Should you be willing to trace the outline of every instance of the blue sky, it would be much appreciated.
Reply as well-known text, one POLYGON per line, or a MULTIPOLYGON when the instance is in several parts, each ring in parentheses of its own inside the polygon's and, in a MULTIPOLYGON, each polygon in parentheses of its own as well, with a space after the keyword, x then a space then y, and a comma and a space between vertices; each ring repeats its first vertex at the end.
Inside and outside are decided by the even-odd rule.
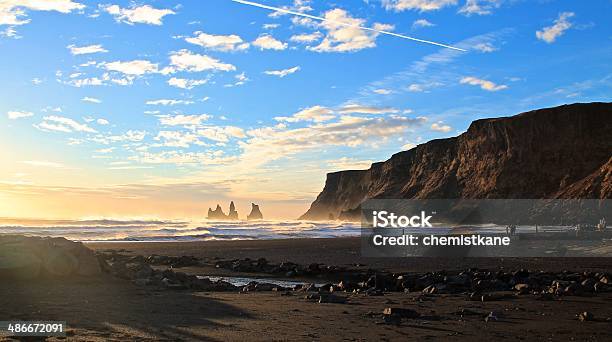
POLYGON ((474 119, 515 114, 523 111, 573 102, 609 101, 612 90, 612 52, 611 1, 432 0, 306 1, 262 1, 258 3, 328 19, 324 22, 225 0, 193 1, 82 1, 76 0, 32 1, 3 0, 0 4, 0 140, 3 164, 0 168, 0 216, 72 218, 79 217, 202 217, 207 207, 233 198, 245 216, 251 201, 260 203, 270 217, 293 218, 305 211, 324 183, 326 172, 363 167, 428 140, 461 134, 474 119), (341 25, 337 22, 392 32, 462 48, 464 52, 341 25))

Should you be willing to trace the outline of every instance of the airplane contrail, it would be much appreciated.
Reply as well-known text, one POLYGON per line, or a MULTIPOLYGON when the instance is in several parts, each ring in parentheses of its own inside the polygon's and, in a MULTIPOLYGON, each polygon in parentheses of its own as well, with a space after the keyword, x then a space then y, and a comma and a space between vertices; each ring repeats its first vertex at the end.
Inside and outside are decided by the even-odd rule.
POLYGON ((350 24, 343 22, 331 20, 325 18, 307 14, 262 4, 250 1, 242 0, 231 0, 234 2, 261 8, 270 10, 308 18, 321 21, 334 23, 340 25, 348 27, 352 27, 397 37, 414 41, 422 43, 434 45, 450 49, 461 51, 467 51, 467 50, 452 46, 444 44, 412 37, 391 32, 382 30, 378 30, 373 28, 350 24))

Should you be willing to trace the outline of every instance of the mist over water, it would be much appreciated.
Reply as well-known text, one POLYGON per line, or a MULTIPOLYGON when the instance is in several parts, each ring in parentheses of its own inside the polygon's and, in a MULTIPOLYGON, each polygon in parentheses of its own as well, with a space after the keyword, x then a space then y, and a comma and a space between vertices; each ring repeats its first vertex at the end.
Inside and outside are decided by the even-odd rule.
POLYGON ((6 220, 0 219, 0 234, 17 234, 35 236, 64 237, 71 240, 88 242, 145 241, 189 241, 234 240, 281 239, 292 238, 326 238, 359 236, 361 226, 357 223, 335 222, 281 221, 268 220, 264 221, 218 221, 206 220, 197 222, 187 221, 131 220, 82 220, 78 221, 64 220, 6 220))

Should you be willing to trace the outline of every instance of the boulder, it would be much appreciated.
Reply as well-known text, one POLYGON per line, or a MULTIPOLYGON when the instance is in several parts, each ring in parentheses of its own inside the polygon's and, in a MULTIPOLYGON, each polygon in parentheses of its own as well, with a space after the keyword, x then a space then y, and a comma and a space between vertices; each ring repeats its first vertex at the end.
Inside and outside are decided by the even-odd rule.
POLYGON ((41 276, 61 277, 76 276, 96 276, 102 273, 100 262, 94 253, 80 242, 75 242, 62 238, 48 238, 8 235, 0 237, 0 273, 8 278, 25 279, 32 279, 41 276))
POLYGON ((41 260, 37 257, 31 254, 27 253, 12 252, 0 251, 0 279, 14 279, 23 280, 34 279, 39 277, 41 269, 41 260))
POLYGON ((588 321, 593 321, 594 319, 594 315, 590 312, 586 311, 579 314, 578 315, 578 319, 583 322, 588 321))
POLYGON ((64 277, 69 276, 75 273, 79 266, 79 262, 77 258, 73 255, 63 250, 54 250, 49 253, 45 259, 43 266, 45 271, 49 274, 53 276, 57 276, 64 277))

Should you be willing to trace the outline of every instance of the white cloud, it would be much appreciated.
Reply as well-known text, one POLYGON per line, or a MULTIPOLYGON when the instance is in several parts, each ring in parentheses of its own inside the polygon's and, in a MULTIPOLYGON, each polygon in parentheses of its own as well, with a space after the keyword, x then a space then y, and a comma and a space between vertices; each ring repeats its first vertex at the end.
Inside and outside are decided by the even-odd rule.
POLYGON ((262 25, 262 27, 264 30, 268 30, 277 28, 281 25, 277 24, 266 24, 262 25))
POLYGON ((384 107, 377 107, 367 106, 355 104, 349 104, 339 108, 338 112, 342 114, 351 114, 355 113, 362 114, 392 114, 397 113, 400 111, 394 108, 384 107))
POLYGON ((101 53, 105 53, 109 51, 102 47, 102 45, 98 44, 94 45, 83 46, 79 47, 75 45, 71 45, 67 46, 67 47, 72 55, 81 55, 88 54, 101 53))
POLYGON ((106 70, 120 72, 127 75, 140 76, 149 73, 154 73, 158 72, 158 64, 145 60, 132 60, 134 61, 123 62, 119 61, 108 63, 104 63, 103 65, 106 70))
POLYGON ((232 71, 236 70, 235 66, 220 61, 206 55, 196 54, 188 50, 184 49, 177 52, 173 52, 170 56, 171 66, 162 70, 162 73, 172 73, 178 71, 198 72, 210 70, 227 71, 232 71))
POLYGON ((554 21, 554 25, 548 27, 544 27, 541 31, 536 31, 536 37, 541 40, 545 41, 545 42, 550 44, 555 42, 557 38, 563 35, 566 30, 570 29, 573 25, 568 19, 576 15, 572 12, 564 12, 559 14, 558 18, 554 21))
POLYGON ((37 85, 44 83, 42 82, 44 81, 39 78, 34 78, 31 80, 32 84, 37 85))
POLYGON ((243 129, 235 126, 211 126, 196 130, 197 134, 201 137, 214 141, 223 143, 227 142, 232 138, 245 138, 246 135, 243 129))
POLYGON ((200 79, 198 80, 194 79, 190 79, 176 78, 174 77, 167 81, 169 85, 172 86, 184 89, 193 89, 194 87, 206 84, 208 80, 204 79, 200 79))
POLYGON ((188 148, 192 145, 205 146, 206 144, 200 140, 196 134, 188 132, 170 131, 160 131, 154 140, 158 141, 162 141, 162 146, 167 147, 177 147, 188 148))
POLYGON ((69 13, 75 10, 80 10, 86 7, 84 4, 70 0, 2 0, 0 3, 0 25, 21 25, 29 23, 31 21, 27 17, 26 10, 41 11, 54 11, 62 13, 69 13))
POLYGON ((289 45, 280 41, 268 34, 263 34, 258 37, 252 44, 257 47, 258 47, 262 50, 285 50, 289 45))
POLYGON ((306 121, 321 122, 328 121, 334 118, 333 112, 331 109, 321 106, 318 105, 301 110, 290 117, 276 117, 275 120, 283 122, 295 122, 306 121))
POLYGON ((68 81, 66 83, 75 87, 94 86, 100 86, 104 84, 103 80, 97 77, 91 77, 93 78, 75 79, 71 79, 68 81))
POLYGON ((223 151, 190 152, 165 151, 158 153, 151 153, 147 152, 137 157, 131 157, 130 159, 141 163, 150 164, 190 164, 213 165, 217 165, 226 164, 235 160, 235 157, 229 156, 224 156, 223 151))
POLYGON ((99 119, 97 119, 96 122, 98 125, 108 125, 111 123, 107 120, 102 118, 99 119))
POLYGON ((342 157, 342 158, 326 161, 329 167, 335 170, 346 170, 367 169, 374 163, 370 160, 359 160, 354 158, 342 157))
POLYGON ((296 66, 294 67, 282 70, 276 70, 264 71, 265 74, 270 75, 277 76, 281 78, 283 78, 300 70, 300 66, 296 66))
POLYGON ((96 98, 90 97, 86 97, 82 98, 82 101, 85 102, 94 103, 98 104, 102 102, 102 101, 96 98))
POLYGON ((473 46, 473 49, 484 53, 488 53, 493 52, 499 50, 491 44, 489 43, 480 43, 473 46))
POLYGON ((392 93, 392 90, 381 88, 377 89, 375 89, 372 91, 376 94, 383 95, 388 95, 392 93))
POLYGON ((479 15, 488 15, 492 13, 492 9, 497 8, 500 6, 503 0, 466 0, 465 6, 461 7, 458 12, 467 16, 470 16, 474 14, 479 15))
MULTIPOLYGON (((351 17, 345 10, 336 8, 328 11, 323 15, 325 20, 317 25, 327 30, 327 34, 317 46, 307 48, 310 50, 318 52, 353 52, 368 48, 376 47, 375 39, 381 33, 373 31, 367 31, 359 27, 365 24, 365 19, 351 17)), ((385 24, 375 23, 373 27, 374 30, 381 30, 388 31, 393 30, 393 26, 385 24)))
POLYGON ((480 88, 487 91, 491 91, 493 92, 505 89, 509 88, 508 87, 507 85, 498 85, 493 82, 486 80, 481 79, 474 77, 465 77, 461 79, 460 83, 463 84, 467 84, 476 86, 480 86, 480 88))
POLYGON ((22 37, 18 35, 17 31, 12 27, 11 28, 10 26, 5 29, 1 31, 0 32, 0 37, 5 37, 9 38, 18 39, 22 38, 22 37))
POLYGON ((281 122, 290 122, 290 123, 307 121, 320 122, 330 121, 336 117, 336 113, 346 117, 350 114, 372 114, 376 115, 383 114, 395 114, 400 112, 397 109, 388 107, 377 107, 354 104, 347 104, 334 110, 319 105, 307 108, 300 111, 289 117, 275 117, 275 120, 281 122))
POLYGON ((189 100, 185 100, 165 99, 160 99, 158 100, 150 100, 145 103, 148 105, 160 105, 167 106, 180 105, 184 105, 193 104, 194 102, 189 100))
POLYGON ((388 10, 393 10, 399 12, 407 10, 429 11, 438 10, 444 7, 449 6, 453 6, 457 4, 457 0, 382 0, 383 7, 388 10))
POLYGON ((417 145, 413 143, 407 143, 405 144, 401 147, 403 151, 404 150, 409 150, 416 147, 417 145))
POLYGON ((448 125, 446 125, 441 121, 432 124, 430 128, 434 131, 447 133, 448 131, 449 133, 452 129, 452 127, 448 125))
MULTIPOLYGON (((314 9, 310 6, 311 0, 294 0, 292 6, 284 6, 280 7, 281 9, 286 10, 293 11, 301 13, 305 12, 309 12, 313 10, 314 9)), ((279 17, 285 15, 287 15, 288 14, 280 11, 275 11, 268 16, 274 18, 279 17)))
POLYGON ((195 37, 188 37, 184 40, 189 43, 213 50, 220 51, 242 51, 248 49, 249 43, 243 41, 243 39, 237 35, 213 35, 209 34, 200 31, 194 32, 195 37))
POLYGON ((69 118, 58 116, 45 116, 40 124, 35 125, 35 127, 41 130, 46 131, 55 131, 68 133, 75 132, 96 133, 96 130, 92 128, 85 124, 81 124, 74 120, 69 118))
POLYGON ((162 25, 163 16, 175 14, 174 10, 166 9, 158 9, 154 8, 149 5, 137 6, 139 7, 134 6, 130 8, 122 8, 117 5, 102 6, 105 11, 115 17, 115 21, 126 23, 132 25, 136 23, 140 23, 154 25, 162 25))
POLYGON ((420 118, 409 118, 398 116, 369 118, 365 117, 341 116, 335 122, 314 123, 309 126, 289 129, 283 123, 270 127, 265 127, 248 131, 249 140, 238 142, 243 151, 240 162, 244 165, 249 165, 250 168, 284 157, 297 154, 305 150, 312 149, 322 150, 330 146, 358 147, 368 143, 380 143, 395 136, 404 134, 410 129, 425 122, 420 118))
POLYGON ((173 115, 175 116, 169 115, 159 116, 159 120, 162 125, 167 126, 199 126, 203 124, 203 123, 211 118, 211 116, 207 114, 195 115, 185 115, 179 114, 181 115, 173 115))
POLYGON ((319 31, 308 34, 302 34, 294 35, 290 37, 290 41, 298 43, 310 43, 314 42, 318 40, 322 37, 322 35, 319 31))
POLYGON ((425 19, 418 19, 413 22, 412 27, 413 29, 425 27, 431 27, 436 25, 432 23, 425 19))
POLYGON ((7 112, 7 117, 12 120, 14 120, 22 118, 31 117, 34 115, 32 112, 22 111, 11 111, 7 112))
POLYGON ((237 80, 233 83, 226 84, 223 86, 229 88, 231 87, 235 87, 243 85, 250 80, 246 75, 245 71, 241 73, 236 75, 233 77, 237 80))

